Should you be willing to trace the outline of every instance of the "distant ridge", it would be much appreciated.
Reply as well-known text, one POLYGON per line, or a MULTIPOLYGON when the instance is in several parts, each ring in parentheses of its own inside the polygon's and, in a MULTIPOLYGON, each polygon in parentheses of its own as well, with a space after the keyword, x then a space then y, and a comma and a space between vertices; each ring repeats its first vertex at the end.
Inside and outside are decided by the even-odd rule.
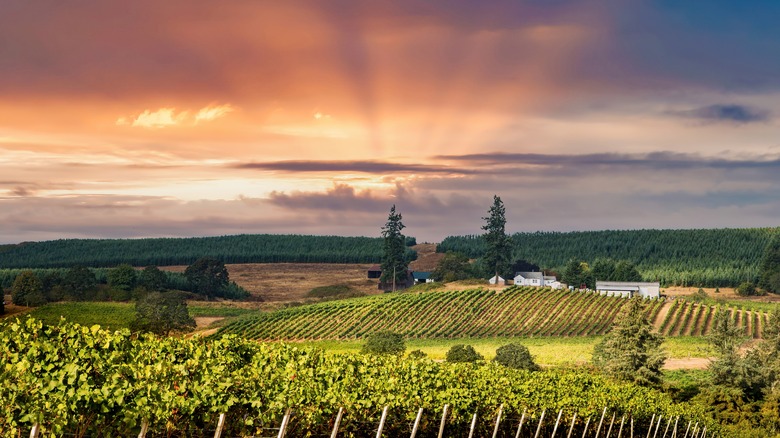
MULTIPOLYGON (((561 271, 570 259, 591 263, 598 258, 608 258, 631 261, 637 266, 646 281, 660 281, 663 285, 706 286, 712 287, 735 286, 744 281, 753 281, 757 278, 760 262, 764 249, 777 228, 755 228, 735 229, 718 229, 658 230, 652 229, 561 232, 514 233, 515 256, 548 269, 561 271)), ((444 239, 437 248, 438 252, 454 251, 463 253, 472 258, 480 257, 484 251, 483 241, 478 236, 451 236, 444 239)))
POLYGON ((93 267, 107 267, 125 263, 138 266, 153 265, 161 266, 190 264, 199 258, 207 256, 217 258, 226 263, 375 263, 380 260, 382 252, 382 238, 328 236, 257 234, 227 236, 179 238, 107 239, 67 239, 0 246, 0 268, 48 268, 81 265, 93 267))

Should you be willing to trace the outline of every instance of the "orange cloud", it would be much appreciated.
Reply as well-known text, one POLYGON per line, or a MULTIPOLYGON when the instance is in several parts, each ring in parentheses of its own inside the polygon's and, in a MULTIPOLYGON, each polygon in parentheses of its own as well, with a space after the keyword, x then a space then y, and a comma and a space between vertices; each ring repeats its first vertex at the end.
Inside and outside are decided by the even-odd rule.
POLYGON ((221 105, 208 105, 195 112, 194 116, 189 115, 193 112, 189 110, 185 110, 178 112, 174 107, 164 107, 154 111, 148 109, 136 116, 132 117, 121 117, 116 120, 116 125, 149 128, 164 128, 182 125, 186 124, 190 125, 205 121, 212 121, 224 117, 229 113, 235 111, 235 108, 229 104, 221 105))

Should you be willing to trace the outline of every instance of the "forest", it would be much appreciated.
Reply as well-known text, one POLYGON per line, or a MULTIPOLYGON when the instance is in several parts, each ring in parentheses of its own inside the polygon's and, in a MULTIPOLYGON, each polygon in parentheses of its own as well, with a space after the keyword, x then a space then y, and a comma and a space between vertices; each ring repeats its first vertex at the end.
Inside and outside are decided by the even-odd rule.
MULTIPOLYGON (((227 263, 374 263, 381 261, 383 240, 379 238, 362 237, 253 234, 211 237, 183 238, 105 239, 67 239, 38 242, 28 242, 0 247, 0 268, 51 268, 81 265, 92 267, 112 267, 124 263, 139 266, 155 265, 164 266, 189 264, 202 257, 212 257, 227 263)), ((406 237, 407 247, 415 244, 414 237, 406 237)), ((409 258, 414 258, 414 251, 407 249, 409 258)))
MULTIPOLYGON (((574 260, 592 263, 599 258, 629 261, 637 266, 645 281, 660 281, 662 285, 701 286, 713 287, 734 286, 746 281, 754 282, 758 279, 764 250, 777 229, 773 228, 750 228, 746 229, 622 230, 569 232, 544 232, 516 233, 512 235, 514 259, 521 259, 538 265, 543 268, 562 272, 568 260, 574 260)), ((465 236, 452 236, 445 238, 437 248, 438 252, 460 252, 471 258, 481 257, 484 252, 484 241, 478 235, 465 236)))

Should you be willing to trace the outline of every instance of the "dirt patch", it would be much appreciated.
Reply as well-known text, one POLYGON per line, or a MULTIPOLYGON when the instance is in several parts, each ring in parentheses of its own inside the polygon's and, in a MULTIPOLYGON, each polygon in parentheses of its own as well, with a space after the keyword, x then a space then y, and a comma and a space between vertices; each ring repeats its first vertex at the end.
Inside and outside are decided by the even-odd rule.
MULTIPOLYGON (((377 288, 377 280, 367 278, 367 271, 371 264, 327 264, 305 263, 258 263, 256 264, 226 264, 229 273, 230 279, 247 290, 253 295, 262 297, 265 301, 297 301, 304 300, 307 292, 316 287, 344 284, 367 294, 378 294, 382 292, 377 288)), ((168 266, 160 269, 177 272, 183 272, 187 266, 168 266)))
MULTIPOLYGON (((714 293, 716 288, 702 288, 711 298, 715 299, 719 298, 726 299, 736 299, 755 302, 766 302, 775 303, 780 302, 780 295, 776 294, 769 294, 765 296, 760 296, 744 297, 736 294, 734 288, 720 287, 718 293, 714 293)), ((671 298, 689 296, 694 294, 700 289, 697 287, 685 287, 674 286, 670 287, 661 287, 661 295, 671 298)))
POLYGON ((417 252, 417 259, 411 262, 409 268, 414 271, 425 272, 431 272, 436 269, 440 261, 444 256, 444 254, 436 253, 437 244, 428 243, 424 243, 413 246, 412 249, 417 252))
POLYGON ((194 319, 196 324, 196 328, 200 329, 203 328, 207 327, 216 322, 224 319, 224 317, 195 317, 194 319))
POLYGON ((668 370, 691 369, 705 369, 709 366, 711 359, 707 358, 679 358, 675 359, 667 359, 664 365, 663 369, 668 370))

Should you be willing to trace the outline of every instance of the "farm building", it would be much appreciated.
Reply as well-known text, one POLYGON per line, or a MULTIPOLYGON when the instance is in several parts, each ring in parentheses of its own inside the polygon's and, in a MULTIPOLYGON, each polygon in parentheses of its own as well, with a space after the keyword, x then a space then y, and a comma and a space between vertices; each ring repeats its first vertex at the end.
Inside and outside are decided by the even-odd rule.
POLYGON ((550 287, 557 289, 561 287, 561 284, 555 276, 544 276, 542 272, 518 272, 514 278, 514 284, 524 286, 543 286, 550 287))
POLYGON ((385 292, 390 292, 394 290, 400 290, 405 289, 414 285, 415 281, 412 271, 408 271, 405 279, 401 281, 397 281, 393 284, 392 280, 387 282, 379 282, 378 289, 382 290, 385 292))
POLYGON ((639 296, 643 298, 660 298, 660 282, 604 282, 596 281, 596 291, 602 295, 613 296, 620 296, 630 298, 635 296, 639 296))
POLYGON ((414 279, 415 284, 426 283, 430 283, 434 282, 433 278, 431 278, 431 272, 418 271, 414 271, 412 274, 414 279))
POLYGON ((381 277, 381 269, 380 265, 373 265, 368 269, 367 274, 367 278, 372 279, 377 279, 381 277))
POLYGON ((496 284, 503 285, 505 284, 505 280, 503 277, 499 276, 496 278, 496 276, 494 276, 489 279, 489 284, 493 284, 494 285, 496 284))

